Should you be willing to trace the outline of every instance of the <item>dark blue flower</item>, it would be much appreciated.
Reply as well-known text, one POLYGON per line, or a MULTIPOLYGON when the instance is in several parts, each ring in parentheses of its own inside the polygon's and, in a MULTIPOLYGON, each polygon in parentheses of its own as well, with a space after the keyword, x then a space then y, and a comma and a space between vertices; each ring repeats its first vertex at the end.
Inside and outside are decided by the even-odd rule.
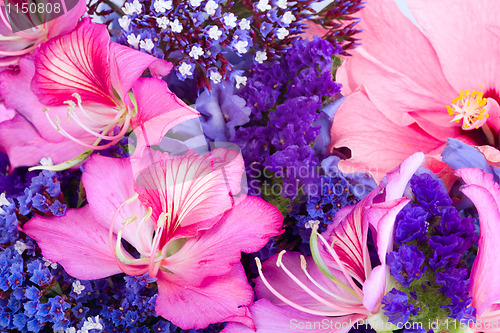
POLYGON ((410 182, 413 194, 421 207, 434 216, 440 212, 440 207, 445 207, 450 206, 452 202, 443 184, 428 173, 421 173, 423 174, 413 176, 410 182))
POLYGON ((395 325, 399 325, 399 327, 403 327, 408 320, 410 315, 416 315, 419 310, 414 308, 413 304, 408 304, 408 294, 394 288, 383 297, 382 301, 384 313, 388 318, 389 322, 395 325))
POLYGON ((423 241, 425 240, 429 223, 426 221, 429 215, 422 207, 418 206, 409 205, 402 209, 399 213, 396 218, 395 241, 400 244, 412 241, 414 240, 423 241))
POLYGON ((398 250, 392 252, 387 255, 387 262, 390 266, 392 276, 402 285, 407 288, 408 288, 413 281, 420 279, 420 278, 427 268, 427 266, 423 266, 425 259, 425 255, 419 250, 417 246, 411 246, 404 244, 398 250))

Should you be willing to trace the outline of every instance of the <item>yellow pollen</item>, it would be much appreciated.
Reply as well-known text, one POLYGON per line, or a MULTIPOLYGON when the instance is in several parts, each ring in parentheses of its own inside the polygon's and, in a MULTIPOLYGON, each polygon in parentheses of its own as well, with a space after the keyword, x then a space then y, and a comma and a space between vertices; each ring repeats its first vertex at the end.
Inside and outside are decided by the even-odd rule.
POLYGON ((487 122, 486 121, 489 116, 486 112, 485 106, 487 105, 487 99, 483 97, 483 93, 479 91, 461 90, 459 96, 453 99, 451 106, 446 106, 449 115, 454 117, 451 121, 459 123, 462 119, 462 129, 467 130, 477 129, 487 122))

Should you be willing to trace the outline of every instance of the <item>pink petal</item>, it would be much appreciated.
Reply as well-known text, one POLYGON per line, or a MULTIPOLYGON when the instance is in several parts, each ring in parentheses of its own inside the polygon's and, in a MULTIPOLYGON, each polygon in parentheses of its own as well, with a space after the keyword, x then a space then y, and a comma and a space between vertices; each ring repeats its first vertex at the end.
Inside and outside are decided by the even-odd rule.
MULTIPOLYGON (((120 205, 135 194, 134 187, 134 178, 129 158, 118 159, 96 155, 92 155, 85 165, 85 171, 82 177, 88 203, 97 219, 98 223, 104 228, 109 230, 114 215, 120 205)), ((123 234, 123 238, 136 248, 140 253, 146 253, 150 250, 150 246, 154 230, 151 222, 147 221, 139 227, 140 220, 146 212, 146 208, 142 206, 139 199, 123 206, 118 213, 114 228, 115 234, 121 227, 121 220, 135 216, 139 219, 129 224, 122 230, 123 234)))
POLYGON ((394 1, 390 0, 369 1, 360 12, 361 21, 359 27, 364 30, 360 35, 363 44, 353 51, 353 56, 348 58, 345 65, 346 69, 341 72, 341 83, 353 91, 362 84, 370 99, 383 115, 396 124, 402 126, 407 126, 415 121, 407 113, 416 110, 431 110, 435 113, 447 115, 445 105, 457 96, 455 91, 446 80, 441 70, 441 64, 433 48, 427 39, 411 21, 402 14, 394 1), (406 44, 402 41, 412 41, 406 44), (409 61, 412 65, 408 66, 409 61))
POLYGON ((254 327, 247 307, 253 301, 253 292, 248 282, 241 264, 236 264, 232 271, 223 276, 205 279, 201 285, 196 287, 186 283, 182 278, 170 273, 160 272, 158 276, 158 296, 156 304, 156 313, 183 329, 188 329, 192 328, 201 329, 212 323, 228 321, 234 321, 242 323, 247 326, 254 327))
POLYGON ((471 279, 470 292, 473 298, 471 305, 476 308, 478 319, 483 314, 487 315, 489 307, 500 300, 500 262, 498 259, 498 253, 500 253, 500 236, 497 225, 500 220, 500 187, 494 182, 491 174, 488 174, 479 169, 461 169, 456 171, 457 175, 461 176, 467 185, 461 188, 462 192, 473 202, 479 212, 480 230, 479 249, 471 273, 471 279))
POLYGON ((79 279, 87 280, 104 278, 121 272, 116 262, 108 241, 108 230, 102 227, 91 211, 90 207, 86 206, 80 209, 69 209, 64 216, 47 218, 39 216, 35 216, 25 224, 23 228, 27 235, 35 239, 42 250, 43 256, 53 262, 60 263, 68 274, 79 279))
MULTIPOLYGON (((365 318, 361 315, 356 315, 337 317, 321 317, 307 314, 299 311, 288 306, 279 306, 275 305, 266 299, 260 299, 254 303, 249 308, 251 316, 253 319, 258 333, 293 333, 301 331, 313 332, 332 332, 341 333, 348 332, 353 325, 359 320, 365 318)), ((256 332, 252 329, 239 323, 229 323, 221 333, 249 333, 256 332)))
POLYGON ((393 250, 393 244, 395 220, 398 213, 411 199, 404 197, 388 202, 386 202, 373 205, 366 213, 367 218, 370 224, 376 226, 376 243, 378 256, 381 264, 373 269, 370 275, 363 285, 363 304, 371 313, 376 313, 379 309, 381 300, 385 294, 387 282, 389 275, 389 268, 386 264, 386 255, 393 250))
POLYGON ((254 197, 245 197, 247 198, 225 214, 219 222, 206 231, 201 233, 195 238, 189 238, 182 248, 176 253, 163 261, 163 266, 193 285, 198 285, 206 276, 217 276, 225 274, 231 270, 232 266, 240 261, 241 252, 251 253, 259 250, 268 242, 270 237, 281 234, 282 215, 277 208, 261 199, 254 197))
MULTIPOLYGON (((485 91, 490 88, 498 88, 498 77, 500 73, 500 62, 497 56, 500 52, 500 46, 498 42, 500 31, 500 23, 496 14, 500 9, 500 2, 493 0, 481 0, 470 2, 453 1, 409 0, 408 5, 416 20, 431 43, 439 59, 446 78, 457 91, 465 89, 476 90, 482 87, 485 91)), ((412 59, 410 67, 414 67, 413 59, 423 56, 419 50, 412 59)))
POLYGON ((397 199, 402 197, 407 185, 411 178, 425 160, 424 154, 420 152, 412 155, 403 161, 400 166, 386 175, 387 180, 386 191, 386 201, 397 199))
MULTIPOLYGON (((160 77, 165 76, 169 73, 173 66, 172 64, 147 54, 119 44, 112 42, 110 44, 110 57, 111 79, 112 85, 123 100, 134 84, 141 76, 145 70, 149 67, 153 76, 153 77, 158 76, 160 77)), ((157 98, 160 92, 156 92, 155 95, 157 98)), ((151 94, 156 91, 153 90, 148 93, 151 94)))
POLYGON ((78 19, 81 18, 86 11, 86 1, 82 0, 78 0, 77 5, 68 11, 68 12, 61 16, 48 22, 47 27, 48 33, 46 38, 50 39, 58 35, 66 34, 72 31, 78 23, 78 19))
POLYGON ((430 152, 445 143, 430 136, 417 126, 413 125, 406 127, 398 126, 388 119, 374 106, 363 92, 356 92, 349 96, 337 112, 334 119, 331 132, 332 140, 331 147, 349 147, 352 153, 351 159, 340 161, 339 166, 342 171, 348 173, 363 171, 370 172, 378 183, 386 173, 394 169, 405 159, 415 152, 430 152))
POLYGON ((35 59, 36 72, 32 82, 32 89, 43 104, 50 105, 60 105, 67 100, 74 100, 73 93, 79 93, 84 103, 96 103, 111 106, 116 104, 113 98, 110 76, 109 57, 109 35, 105 25, 91 23, 90 18, 83 19, 74 31, 67 35, 56 37, 41 45, 35 59))
MULTIPOLYGON (((232 207, 235 203, 231 193, 239 193, 241 178, 244 171, 243 160, 241 156, 237 151, 219 148, 206 155, 199 155, 191 150, 181 156, 175 156, 164 153, 160 161, 146 168, 137 176, 135 189, 144 205, 153 208, 153 220, 157 221, 162 212, 170 214, 167 220, 167 233, 171 238, 175 233, 175 238, 191 236, 195 235, 200 227, 199 224, 220 215, 232 207)), ((205 229, 211 225, 203 225, 205 229)), ((210 223, 216 223, 216 219, 210 223)))
POLYGON ((14 110, 6 108, 4 104, 1 101, 0 104, 0 123, 4 121, 6 121, 12 119, 15 115, 16 114, 14 110))
MULTIPOLYGON (((328 311, 334 311, 334 309, 318 301, 297 285, 281 268, 276 265, 278 253, 263 263, 263 273, 269 284, 285 297, 297 304, 313 310, 328 311)), ((294 252, 284 253, 281 261, 290 272, 313 291, 323 298, 338 305, 343 305, 340 301, 327 294, 312 283, 307 277, 301 268, 300 253, 294 252)), ((338 286, 330 280, 319 270, 312 257, 306 258, 308 272, 313 278, 319 284, 327 290, 335 294, 351 300, 357 300, 353 295, 344 289, 338 286)), ((277 305, 283 306, 287 305, 272 293, 264 284, 260 278, 257 278, 255 290, 258 297, 268 299, 277 305)), ((339 270, 331 269, 332 273, 341 281, 348 284, 343 274, 339 270)))

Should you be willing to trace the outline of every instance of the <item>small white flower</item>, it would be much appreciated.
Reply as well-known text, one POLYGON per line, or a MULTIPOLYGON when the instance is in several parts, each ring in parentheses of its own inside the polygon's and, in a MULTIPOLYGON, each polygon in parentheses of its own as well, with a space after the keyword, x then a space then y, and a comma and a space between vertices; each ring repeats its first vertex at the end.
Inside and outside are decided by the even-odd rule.
POLYGON ((76 328, 72 327, 68 327, 67 329, 66 327, 65 333, 76 333, 76 328))
POLYGON ((231 28, 235 28, 236 26, 237 17, 232 13, 230 13, 223 18, 224 22, 225 25, 231 28))
POLYGON ((155 11, 160 13, 164 13, 168 10, 172 9, 172 1, 158 0, 156 0, 154 3, 154 7, 155 11))
POLYGON ((11 204, 9 200, 7 200, 5 193, 1 193, 0 195, 0 215, 3 215, 7 213, 1 208, 3 206, 10 206, 11 204))
POLYGON ((43 166, 52 166, 53 164, 53 162, 51 158, 49 157, 43 157, 42 159, 41 157, 40 164, 43 166))
POLYGON ((170 22, 170 26, 173 32, 178 33, 180 33, 182 31, 183 27, 179 20, 177 19, 176 19, 172 22, 170 22))
POLYGON ((163 30, 166 30, 168 28, 170 21, 170 20, 166 19, 168 18, 164 16, 160 18, 156 18, 157 26, 163 30))
POLYGON ((257 51, 256 54, 255 60, 260 64, 267 60, 267 53, 263 51, 257 51))
POLYGON ((103 329, 103 327, 101 323, 99 321, 99 315, 98 315, 94 317, 96 318, 88 317, 86 320, 82 328, 82 333, 85 329, 88 333, 88 330, 95 329, 103 329))
POLYGON ((243 54, 247 53, 247 51, 248 51, 246 47, 248 46, 248 43, 249 42, 241 40, 234 44, 234 48, 236 49, 238 53, 243 54))
POLYGON ((190 0, 190 5, 195 8, 199 6, 200 5, 202 1, 200 0, 190 0))
POLYGON ((42 258, 44 262, 44 266, 49 267, 49 265, 52 269, 56 269, 58 265, 57 263, 53 263, 49 260, 43 257, 42 258))
POLYGON ((132 33, 127 38, 127 40, 128 44, 132 46, 136 49, 138 49, 139 44, 141 40, 141 36, 139 35, 136 36, 136 35, 132 33))
POLYGON ((142 10, 142 6, 140 2, 138 1, 140 0, 134 0, 133 3, 133 7, 134 11, 138 14, 141 14, 142 10))
POLYGON ((251 26, 250 28, 250 20, 249 20, 245 18, 243 18, 239 23, 239 25, 240 29, 245 30, 250 30, 251 26))
POLYGON ((188 64, 184 62, 179 66, 179 69, 178 69, 182 76, 188 76, 192 75, 192 65, 188 64))
POLYGON ((211 39, 218 40, 222 35, 222 30, 221 32, 217 26, 211 26, 208 30, 208 34, 211 39))
POLYGON ((222 76, 219 72, 215 71, 212 71, 210 75, 210 79, 213 83, 217 84, 221 82, 222 78, 222 76))
POLYGON ((271 9, 271 7, 268 0, 259 0, 259 2, 256 7, 257 7, 257 9, 263 12, 271 9))
POLYGON ((296 20, 296 18, 291 12, 287 12, 283 15, 282 20, 285 24, 289 24, 296 20))
POLYGON ((144 40, 140 41, 140 47, 148 52, 150 52, 154 47, 155 46, 151 39, 147 38, 144 40))
POLYGON ((287 7, 287 0, 279 0, 276 2, 276 6, 282 9, 286 9, 287 7))
POLYGON ((200 56, 202 56, 204 53, 203 49, 201 47, 194 45, 191 49, 188 55, 196 60, 198 60, 200 56))
POLYGON ((319 225, 321 223, 317 220, 310 220, 305 224, 305 228, 307 229, 311 228, 315 225, 319 225))
POLYGON ((130 3, 126 2, 122 8, 123 13, 127 15, 131 15, 133 14, 135 10, 133 5, 130 3))
POLYGON ((216 11, 218 7, 218 4, 213 0, 209 0, 205 6, 204 9, 207 13, 207 14, 211 16, 215 15, 216 11))
POLYGON ((30 249, 31 247, 27 245, 23 242, 19 240, 15 242, 14 249, 20 254, 22 254, 26 249, 30 249))
POLYGON ((124 15, 119 19, 118 20, 120 27, 126 31, 128 31, 129 26, 131 22, 130 18, 128 16, 124 15))
POLYGON ((85 286, 81 284, 82 283, 78 280, 75 280, 72 284, 73 292, 78 295, 80 295, 83 290, 85 290, 85 286))
POLYGON ((247 77, 243 76, 235 75, 234 77, 236 81, 236 87, 238 90, 241 86, 245 86, 247 82, 247 77))
POLYGON ((285 28, 284 29, 283 27, 278 29, 276 34, 277 38, 281 40, 285 38, 285 37, 289 35, 289 31, 285 28))

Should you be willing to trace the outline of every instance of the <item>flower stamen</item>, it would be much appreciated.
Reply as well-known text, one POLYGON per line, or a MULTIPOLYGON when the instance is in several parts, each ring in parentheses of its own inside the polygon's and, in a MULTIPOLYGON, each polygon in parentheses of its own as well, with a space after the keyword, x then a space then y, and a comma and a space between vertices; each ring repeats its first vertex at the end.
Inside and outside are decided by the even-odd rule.
POLYGON ((487 99, 483 97, 483 93, 475 90, 471 92, 470 90, 462 90, 457 98, 452 101, 452 105, 446 107, 450 116, 455 116, 452 120, 458 123, 463 119, 462 128, 464 130, 468 130, 477 129, 487 122, 487 118, 490 116, 486 112, 485 106, 487 105, 487 99))

